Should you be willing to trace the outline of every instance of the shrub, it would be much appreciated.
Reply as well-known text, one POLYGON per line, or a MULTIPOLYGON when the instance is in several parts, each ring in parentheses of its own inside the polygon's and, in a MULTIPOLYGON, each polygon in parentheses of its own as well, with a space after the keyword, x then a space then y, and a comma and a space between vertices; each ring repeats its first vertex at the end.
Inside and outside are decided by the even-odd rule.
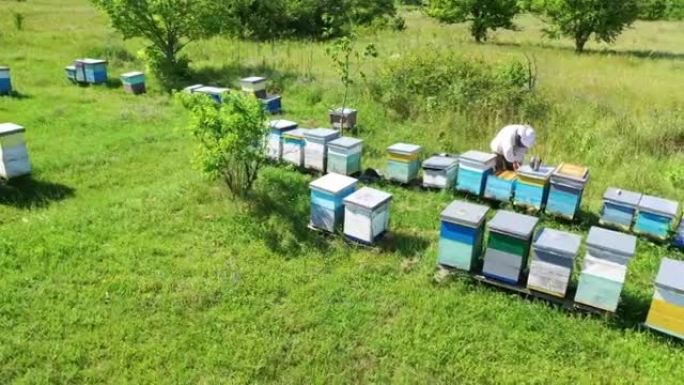
POLYGON ((261 104, 255 97, 233 92, 226 96, 223 103, 219 104, 204 95, 179 93, 178 96, 184 105, 191 113, 190 131, 199 143, 196 162, 203 172, 213 179, 222 179, 235 197, 244 196, 251 190, 261 168, 265 162, 265 137, 267 133, 266 114, 261 104))

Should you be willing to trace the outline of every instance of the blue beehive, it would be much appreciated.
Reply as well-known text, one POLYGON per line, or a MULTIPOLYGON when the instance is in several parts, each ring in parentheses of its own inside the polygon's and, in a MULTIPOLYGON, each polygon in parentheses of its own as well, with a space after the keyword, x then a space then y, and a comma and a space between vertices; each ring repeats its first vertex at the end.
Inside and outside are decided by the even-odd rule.
POLYGON ((669 236, 669 232, 673 229, 678 212, 679 205, 677 202, 656 197, 644 195, 639 202, 637 218, 634 228, 635 232, 660 240, 666 240, 669 236))
POLYGON ((10 67, 0 66, 0 95, 9 95, 12 91, 12 87, 10 73, 10 67))
POLYGON ((76 81, 81 83, 100 84, 107 81, 107 60, 85 58, 87 59, 77 59, 74 64, 76 71, 76 81))
POLYGON ((318 229, 333 232, 337 226, 342 224, 344 219, 344 199, 356 190, 357 180, 350 177, 334 173, 330 173, 310 183, 311 195, 311 226, 318 229))
POLYGON ((684 221, 682 221, 679 226, 678 230, 677 230, 674 238, 674 242, 673 242, 675 246, 680 248, 684 248, 684 221))
POLYGON ((146 92, 145 79, 144 73, 137 71, 125 73, 121 75, 121 80, 125 91, 136 95, 141 94, 146 92))
POLYGON ((462 191, 471 193, 479 196, 483 195, 488 176, 493 173, 496 162, 496 155, 477 151, 469 151, 459 156, 459 165, 456 184, 456 189, 462 191))
POLYGON ((515 187, 514 200, 515 205, 524 207, 538 211, 542 210, 546 203, 548 195, 550 178, 555 168, 551 166, 541 165, 537 171, 528 165, 519 168, 517 172, 518 176, 518 180, 515 187))
POLYGON ((454 201, 441 213, 441 219, 438 264, 467 271, 472 270, 481 253, 485 219, 490 207, 459 201, 454 201))
POLYGON ((605 193, 603 197, 603 207, 601 215, 600 224, 620 229, 624 231, 629 231, 632 226, 642 194, 625 190, 614 188, 609 188, 605 193))
POLYGON ((549 193, 545 211, 571 220, 575 218, 580 206, 585 186, 589 179, 589 171, 587 167, 568 164, 562 164, 551 174, 549 193))
POLYGON ((511 171, 502 171, 488 176, 484 196, 486 198, 502 202, 507 202, 512 201, 517 181, 517 176, 515 172, 511 171))
POLYGON ((280 113, 282 109, 281 96, 279 95, 270 95, 265 98, 261 99, 260 100, 266 111, 271 114, 275 114, 280 113))

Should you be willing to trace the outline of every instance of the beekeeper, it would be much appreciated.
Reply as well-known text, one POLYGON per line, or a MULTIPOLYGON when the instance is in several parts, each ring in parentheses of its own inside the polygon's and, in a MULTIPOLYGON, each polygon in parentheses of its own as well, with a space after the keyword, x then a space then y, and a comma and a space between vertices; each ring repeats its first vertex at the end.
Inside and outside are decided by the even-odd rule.
POLYGON ((490 146, 493 153, 497 154, 497 169, 502 170, 510 170, 515 171, 521 166, 525 158, 527 151, 534 146, 536 137, 535 131, 530 125, 508 125, 500 130, 500 131, 492 141, 490 146))

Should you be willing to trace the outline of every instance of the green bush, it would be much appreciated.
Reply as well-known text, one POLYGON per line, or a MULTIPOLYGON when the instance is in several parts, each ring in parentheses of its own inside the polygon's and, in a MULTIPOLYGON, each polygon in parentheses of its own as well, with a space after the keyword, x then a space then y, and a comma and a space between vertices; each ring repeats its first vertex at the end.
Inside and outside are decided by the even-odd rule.
POLYGON ((539 117, 546 110, 545 105, 535 91, 535 71, 530 64, 519 61, 514 61, 493 65, 478 59, 468 58, 453 54, 441 55, 412 55, 389 62, 381 71, 378 77, 370 86, 372 95, 380 102, 403 118, 415 117, 421 114, 431 114, 448 111, 464 114, 474 118, 487 120, 494 116, 507 119, 522 118, 529 119, 539 117))

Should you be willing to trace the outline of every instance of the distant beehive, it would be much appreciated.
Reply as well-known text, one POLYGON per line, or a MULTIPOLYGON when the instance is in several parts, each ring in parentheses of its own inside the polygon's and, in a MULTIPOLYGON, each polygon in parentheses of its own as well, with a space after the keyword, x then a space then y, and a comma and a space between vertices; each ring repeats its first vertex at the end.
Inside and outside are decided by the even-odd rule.
POLYGON ((31 174, 31 166, 24 138, 25 128, 13 123, 4 123, 0 125, 0 177, 4 179, 10 179, 21 176, 31 174))
POLYGON ((545 210, 548 213, 558 215, 571 220, 574 219, 579 209, 586 184, 589 179, 589 171, 587 167, 568 164, 561 164, 552 174, 550 180, 550 188, 545 210))
POLYGON ((352 175, 361 172, 361 160, 363 145, 363 140, 349 137, 341 137, 328 143, 327 167, 327 171, 347 175, 352 175))
POLYGON ((548 196, 550 178, 556 167, 541 165, 538 170, 534 170, 528 164, 518 169, 517 173, 518 179, 515 187, 514 200, 515 205, 538 211, 542 210, 546 204, 548 196))
POLYGON ((332 127, 339 130, 350 129, 355 128, 357 121, 357 116, 358 112, 356 109, 348 108, 339 108, 330 112, 330 122, 332 127))
POLYGON ((499 211, 488 225, 489 232, 483 267, 483 273, 486 277, 515 285, 520 282, 522 273, 526 267, 533 234, 539 219, 535 217, 519 214, 508 211, 499 211))
POLYGON ((643 195, 639 203, 638 208, 637 219, 634 228, 635 232, 641 234, 660 240, 664 240, 668 238, 675 224, 678 215, 679 207, 678 202, 652 196, 643 195))
POLYGON ((684 337, 684 262, 663 258, 660 269, 655 281, 655 291, 648 316, 645 324, 650 328, 683 340, 684 337))
POLYGON ((579 280, 575 298, 575 302, 611 312, 615 312, 618 306, 627 271, 628 265, 634 255, 636 247, 636 237, 598 227, 592 227, 589 232, 586 243, 587 249, 581 274, 579 280))
POLYGON ((605 193, 603 197, 603 205, 600 222, 602 225, 617 228, 624 231, 629 231, 632 227, 635 218, 639 203, 643 194, 615 188, 609 188, 605 193))
POLYGON ((477 151, 469 151, 459 156, 459 165, 456 184, 456 189, 465 192, 481 196, 483 195, 488 176, 493 173, 496 161, 496 155, 477 151))
POLYGON ((288 131, 282 134, 283 144, 283 153, 282 157, 283 161, 290 163, 298 167, 304 167, 305 155, 305 135, 308 129, 298 128, 296 129, 288 131))
POLYGON ((344 233, 347 238, 351 240, 362 244, 371 245, 381 238, 388 231, 389 225, 390 205, 392 197, 391 194, 367 187, 364 187, 359 190, 351 194, 344 199, 345 210, 344 219, 344 233))
POLYGON ((240 83, 242 91, 256 96, 260 101, 267 113, 276 114, 282 112, 282 99, 280 95, 268 95, 266 88, 267 84, 267 79, 263 77, 251 76, 240 80, 240 83))
POLYGON ((270 131, 267 140, 267 155, 271 160, 278 161, 282 160, 283 150, 283 134, 289 131, 296 129, 299 125, 295 122, 284 120, 272 120, 269 124, 270 131))
POLYGON ((125 73, 121 75, 121 80, 125 91, 132 94, 138 95, 146 92, 145 79, 144 73, 138 71, 125 73))
POLYGON ((10 68, 5 66, 0 66, 0 95, 7 95, 11 94, 12 90, 12 86, 10 72, 10 68))
POLYGON ((65 67, 65 73, 68 80, 74 83, 77 82, 76 75, 76 68, 74 65, 70 65, 65 67))
POLYGON ((485 219, 490 207, 470 203, 463 201, 453 201, 441 214, 440 237, 439 243, 438 264, 467 271, 472 270, 481 253, 485 219))
POLYGON ((87 59, 79 59, 75 60, 74 65, 76 72, 76 81, 80 83, 99 84, 103 83, 107 81, 107 60, 85 58, 87 59))
POLYGON ((311 214, 310 225, 315 228, 330 232, 334 232, 338 225, 344 224, 344 199, 356 190, 357 180, 353 178, 338 174, 330 173, 310 183, 311 195, 311 214))
POLYGON ((315 129, 311 129, 305 133, 305 161, 304 163, 306 168, 323 172, 326 172, 328 143, 333 140, 339 138, 339 132, 335 130, 322 128, 315 129))
POLYGON ((387 169, 388 179, 402 183, 409 183, 417 179, 421 163, 420 158, 421 146, 410 144, 398 143, 391 146, 387 149, 389 157, 387 165, 387 169))
POLYGON ((452 189, 454 186, 458 169, 458 157, 440 156, 433 156, 422 162, 423 174, 423 186, 428 187, 444 189, 452 189))
POLYGON ((562 298, 566 296, 574 265, 581 243, 581 237, 577 235, 552 229, 543 229, 534 243, 532 249, 532 260, 530 264, 530 268, 528 280, 528 288, 534 290, 562 298))
POLYGON ((673 242, 674 246, 680 248, 684 248, 684 221, 681 221, 679 226, 675 234, 674 240, 673 242))
POLYGON ((491 174, 487 178, 486 186, 484 196, 486 198, 502 202, 510 202, 513 198, 517 180, 517 174, 513 171, 500 171, 495 174, 491 174))
POLYGON ((191 93, 197 93, 204 94, 208 96, 217 103, 223 103, 225 95, 231 91, 227 88, 208 86, 202 86, 197 88, 192 89, 191 93))

